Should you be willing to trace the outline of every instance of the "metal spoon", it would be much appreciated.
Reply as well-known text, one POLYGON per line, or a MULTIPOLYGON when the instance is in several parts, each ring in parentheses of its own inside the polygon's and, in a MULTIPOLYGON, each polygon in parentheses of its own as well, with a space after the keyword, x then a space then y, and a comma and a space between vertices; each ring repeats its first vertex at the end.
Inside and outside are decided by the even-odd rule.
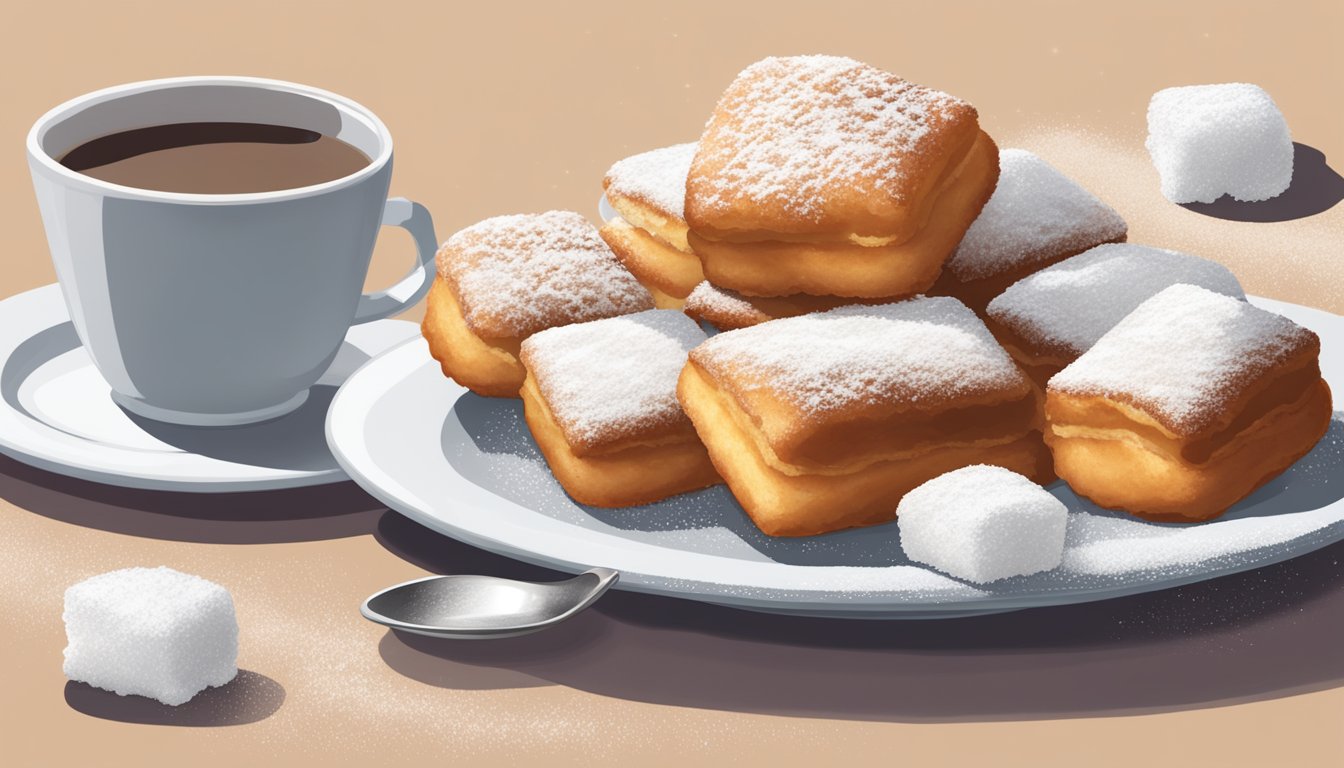
POLYGON ((398 630, 434 637, 465 639, 491 639, 528 634, 556 624, 576 614, 593 603, 619 579, 619 572, 606 568, 594 568, 575 577, 557 582, 535 583, 478 575, 454 575, 432 576, 392 586, 369 597, 361 607, 361 614, 369 620, 398 630))

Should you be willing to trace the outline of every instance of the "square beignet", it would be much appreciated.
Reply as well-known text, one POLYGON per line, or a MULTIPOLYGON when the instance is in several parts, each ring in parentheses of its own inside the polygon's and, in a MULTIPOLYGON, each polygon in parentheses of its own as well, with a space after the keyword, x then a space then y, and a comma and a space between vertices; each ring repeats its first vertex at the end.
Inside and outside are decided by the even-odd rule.
POLYGON ((974 314, 954 298, 936 297, 872 306, 847 306, 825 312, 777 320, 715 336, 694 349, 678 383, 678 397, 731 491, 758 527, 769 536, 801 536, 890 521, 903 494, 943 472, 978 463, 1002 466, 1044 483, 1052 479, 1049 457, 1040 436, 1041 418, 1031 384, 974 314))
POLYGON ((488 219, 457 232, 444 243, 436 257, 438 276, 430 290, 422 328, 431 353, 449 377, 480 395, 517 398, 526 373, 518 357, 521 341, 546 328, 636 312, 654 307, 652 297, 620 263, 587 219, 575 212, 553 211, 544 213, 501 216, 488 219))
POLYGON ((657 308, 668 309, 681 309, 693 288, 704 280, 700 262, 694 253, 677 250, 653 234, 618 217, 604 224, 598 232, 622 263, 651 294, 657 308))
POLYGON ((1327 431, 1332 414, 1331 393, 1319 370, 1319 337, 1283 317, 1200 287, 1182 284, 1169 287, 1144 302, 1069 366, 1051 379, 1046 393, 1047 440, 1058 473, 1077 492, 1103 506, 1160 521, 1200 521, 1215 517, 1305 456, 1327 431))
POLYGON ((650 291, 658 308, 680 309, 691 290, 704 279, 700 262, 688 244, 684 208, 686 178, 697 144, 687 143, 653 150, 626 158, 613 164, 603 179, 604 195, 621 217, 606 223, 599 231, 623 265, 650 291))
POLYGON ((543 330, 523 342, 520 356, 528 374, 521 393, 527 423, 552 472, 569 495, 581 503, 603 507, 617 507, 648 503, 721 482, 707 453, 676 397, 677 379, 691 349, 706 338, 704 333, 690 318, 674 310, 650 310, 646 312, 543 330))
POLYGON ((1125 241, 1128 227, 1120 214, 1039 157, 1022 149, 1003 149, 999 155, 1000 175, 993 194, 948 260, 931 293, 954 296, 981 314, 990 300, 1027 275, 1103 243, 1125 241))
POLYGON ((797 316, 832 309, 841 306, 862 303, 886 303, 879 300, 864 300, 831 296, 813 296, 802 294, 778 297, 759 297, 747 296, 713 285, 706 280, 695 287, 685 301, 683 311, 692 318, 709 324, 719 331, 735 330, 760 324, 774 319, 797 316))
POLYGON ((966 102, 939 91, 916 85, 852 59, 830 56, 768 58, 744 69, 722 95, 703 133, 689 171, 685 203, 688 239, 711 283, 751 296, 785 296, 798 293, 873 298, 907 297, 930 288, 946 260, 990 196, 998 175, 998 153, 992 140, 979 129, 977 111, 966 102))
POLYGON ((1240 284, 1230 271, 1214 261, 1173 251, 1126 243, 1100 245, 1021 279, 989 303, 985 313, 987 326, 1043 392, 1048 379, 1081 355, 1117 323, 1147 299, 1171 285, 1179 283, 1193 284, 1236 298, 1244 298, 1240 284))

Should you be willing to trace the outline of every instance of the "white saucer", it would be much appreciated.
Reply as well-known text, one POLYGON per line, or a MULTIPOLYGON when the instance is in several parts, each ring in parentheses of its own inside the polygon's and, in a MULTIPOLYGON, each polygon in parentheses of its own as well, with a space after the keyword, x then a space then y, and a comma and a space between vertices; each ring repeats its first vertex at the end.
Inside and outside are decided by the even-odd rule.
POLYGON ((353 327, 329 370, 310 391, 306 403, 288 415, 269 422, 230 428, 198 428, 160 423, 127 413, 112 401, 110 389, 77 339, 58 285, 49 285, 0 301, 0 452, 48 471, 116 486, 194 492, 247 491, 326 484, 348 479, 327 448, 323 430, 327 407, 338 386, 356 369, 376 355, 418 334, 416 325, 407 321, 384 320, 353 327))

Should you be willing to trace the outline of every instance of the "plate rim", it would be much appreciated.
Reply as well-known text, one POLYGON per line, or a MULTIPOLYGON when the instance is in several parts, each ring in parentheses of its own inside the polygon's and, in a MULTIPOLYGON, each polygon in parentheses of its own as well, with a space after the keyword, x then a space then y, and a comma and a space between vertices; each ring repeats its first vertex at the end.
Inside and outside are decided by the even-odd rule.
MULTIPOLYGON (((199 493, 227 493, 276 490, 318 486, 344 482, 349 479, 338 461, 334 468, 320 470, 262 469, 264 476, 243 471, 208 476, 189 472, 162 471, 162 464, 140 470, 124 467, 112 468, 103 463, 69 454, 72 444, 95 446, 98 453, 126 454, 133 451, 64 433, 14 408, 0 398, 0 453, 19 462, 51 473, 108 486, 145 490, 199 493)), ((7 364, 18 347, 39 333, 71 322, 59 283, 50 283, 0 299, 0 370, 7 364)), ((375 322, 404 324, 409 335, 414 324, 404 320, 384 319, 375 322)), ((241 469, 247 465, 219 461, 220 470, 232 466, 241 469)), ((175 454, 165 452, 161 455, 166 460, 175 454)))
MULTIPOLYGON (((666 577, 625 570, 617 589, 676 597, 755 611, 836 618, 904 619, 945 618, 1090 602, 1162 590, 1255 569, 1291 559, 1344 539, 1344 526, 1336 525, 1310 531, 1294 541, 1300 545, 1286 550, 1269 548, 1267 554, 1155 580, 1089 589, 1078 588, 1047 593, 1057 599, 1045 600, 1040 592, 1020 597, 990 593, 954 600, 890 602, 836 602, 837 590, 794 590, 796 596, 785 600, 775 596, 754 597, 741 593, 695 590, 696 584, 753 590, 763 589, 756 585, 682 579, 684 589, 644 582, 644 577, 663 581, 666 577)), ((397 495, 398 484, 384 472, 386 481, 370 475, 365 468, 377 465, 358 434, 364 430, 370 408, 379 400, 379 391, 414 375, 426 367, 438 368, 425 350, 423 338, 413 338, 392 347, 360 366, 337 392, 327 414, 326 435, 334 457, 353 480, 390 509, 441 534, 494 553, 572 574, 601 563, 583 562, 534 547, 517 545, 474 529, 458 525, 419 507, 416 501, 397 495), (356 404, 366 388, 372 389, 371 396, 356 404), (370 386, 381 373, 383 386, 370 386)), ((1253 296, 1247 300, 1273 310, 1288 306, 1293 314, 1317 313, 1338 323, 1343 318, 1325 310, 1253 296)), ((582 538, 609 537, 626 549, 671 549, 653 543, 633 541, 599 531, 580 529, 582 538)), ((451 391, 447 398, 453 402, 468 390, 444 378, 451 391)), ((735 558, 707 553, 677 550, 696 557, 741 562, 735 558)), ((499 502, 530 510, 526 505, 492 494, 499 502)), ((773 566, 806 568, 814 566, 793 566, 770 562, 773 566)))

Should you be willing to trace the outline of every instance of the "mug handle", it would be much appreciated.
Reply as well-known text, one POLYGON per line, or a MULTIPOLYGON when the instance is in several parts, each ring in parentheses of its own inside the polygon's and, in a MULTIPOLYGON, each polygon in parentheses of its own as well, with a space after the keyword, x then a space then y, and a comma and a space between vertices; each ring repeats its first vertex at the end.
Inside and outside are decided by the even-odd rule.
POLYGON ((389 198, 385 204, 381 223, 385 226, 398 226, 409 232, 414 239, 417 251, 417 264, 407 276, 385 290, 361 295, 352 324, 359 324, 392 316, 412 306, 426 295, 436 274, 432 267, 437 249, 437 242, 430 213, 424 206, 404 198, 389 198))

